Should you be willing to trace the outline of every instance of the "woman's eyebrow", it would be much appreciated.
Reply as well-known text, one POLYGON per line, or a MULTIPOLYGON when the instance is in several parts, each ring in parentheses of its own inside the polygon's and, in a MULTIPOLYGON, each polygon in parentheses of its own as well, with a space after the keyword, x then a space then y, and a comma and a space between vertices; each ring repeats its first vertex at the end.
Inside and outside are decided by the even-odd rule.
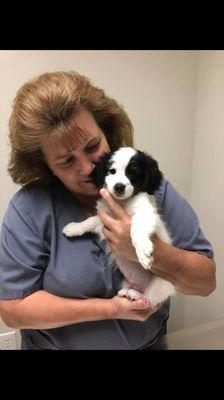
POLYGON ((94 137, 90 139, 90 140, 85 143, 85 147, 89 146, 88 145, 99 141, 100 137, 101 136, 96 136, 98 137, 94 137))
POLYGON ((52 160, 54 161, 59 160, 59 159, 67 157, 71 155, 72 153, 73 152, 69 152, 64 154, 58 155, 52 160))
MULTIPOLYGON (((69 156, 72 155, 72 151, 68 152, 64 154, 60 154, 55 157, 54 160, 55 161, 69 156)), ((90 140, 86 142, 84 148, 85 148, 89 145, 100 139, 100 136, 96 136, 98 137, 94 137, 90 139, 90 140)))

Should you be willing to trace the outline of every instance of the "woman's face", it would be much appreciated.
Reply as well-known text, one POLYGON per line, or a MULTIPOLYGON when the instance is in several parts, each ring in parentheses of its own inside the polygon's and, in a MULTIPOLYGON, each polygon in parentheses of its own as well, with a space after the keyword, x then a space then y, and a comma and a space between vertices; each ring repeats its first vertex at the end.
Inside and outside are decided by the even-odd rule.
POLYGON ((44 139, 41 147, 43 152, 45 161, 54 175, 58 177, 69 190, 76 195, 83 196, 96 196, 98 192, 89 177, 96 164, 104 153, 110 150, 107 140, 104 134, 97 124, 90 112, 82 108, 78 112, 74 118, 75 123, 85 132, 86 137, 84 143, 75 147, 74 145, 75 150, 71 151, 64 145, 55 138, 49 137, 44 139))

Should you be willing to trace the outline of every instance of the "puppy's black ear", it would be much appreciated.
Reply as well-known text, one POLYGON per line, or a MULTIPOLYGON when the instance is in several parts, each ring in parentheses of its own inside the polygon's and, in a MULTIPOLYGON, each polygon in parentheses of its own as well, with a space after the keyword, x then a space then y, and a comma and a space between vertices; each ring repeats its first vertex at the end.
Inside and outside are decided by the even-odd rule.
POLYGON ((158 166, 158 162, 155 160, 150 156, 142 152, 140 152, 143 158, 144 170, 143 171, 144 177, 143 186, 143 190, 147 192, 148 194, 153 195, 154 193, 159 187, 161 183, 163 176, 162 172, 160 171, 158 166))
POLYGON ((99 189, 103 187, 105 179, 105 177, 109 169, 110 163, 110 161, 112 154, 110 151, 109 153, 105 153, 98 163, 97 162, 96 166, 90 175, 91 178, 97 189, 99 189))

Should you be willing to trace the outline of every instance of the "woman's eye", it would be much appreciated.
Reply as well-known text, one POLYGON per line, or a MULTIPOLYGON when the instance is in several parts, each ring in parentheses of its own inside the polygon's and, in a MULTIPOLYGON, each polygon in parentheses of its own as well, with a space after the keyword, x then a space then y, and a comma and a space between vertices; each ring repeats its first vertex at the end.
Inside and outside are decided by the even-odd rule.
POLYGON ((109 170, 110 175, 111 174, 115 174, 116 172, 117 171, 113 168, 109 170))
POLYGON ((94 150, 99 146, 100 142, 97 142, 97 143, 87 148, 87 151, 93 151, 94 150))
POLYGON ((71 157, 63 161, 61 165, 64 167, 70 166, 72 164, 73 160, 73 158, 71 157))

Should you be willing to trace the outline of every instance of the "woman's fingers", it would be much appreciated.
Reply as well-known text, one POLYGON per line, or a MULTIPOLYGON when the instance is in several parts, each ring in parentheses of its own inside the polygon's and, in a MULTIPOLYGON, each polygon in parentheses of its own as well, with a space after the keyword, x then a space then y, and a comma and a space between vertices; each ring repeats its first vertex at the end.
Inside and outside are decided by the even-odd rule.
POLYGON ((112 196, 106 189, 101 189, 100 192, 100 194, 106 202, 115 218, 120 219, 121 219, 126 217, 126 213, 122 207, 120 205, 112 196))

